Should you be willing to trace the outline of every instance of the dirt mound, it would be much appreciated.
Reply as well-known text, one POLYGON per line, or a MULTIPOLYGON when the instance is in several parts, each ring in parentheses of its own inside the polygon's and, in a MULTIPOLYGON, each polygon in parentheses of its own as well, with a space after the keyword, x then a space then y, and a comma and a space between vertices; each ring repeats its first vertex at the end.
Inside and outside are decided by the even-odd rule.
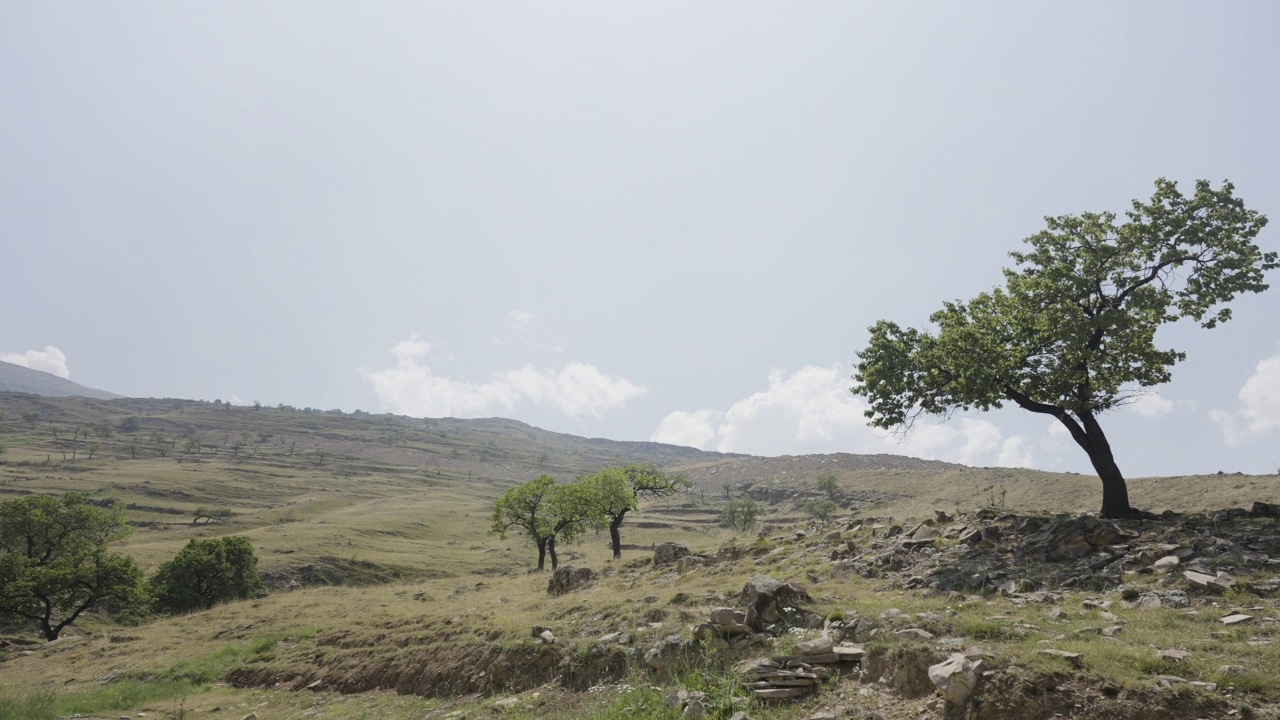
POLYGON ((1228 703, 1221 698, 1197 693, 1162 693, 1154 691, 1126 691, 1101 683, 1090 684, 1081 678, 1056 675, 1042 675, 1001 672, 988 677, 982 689, 979 716, 993 720, 1037 720, 1050 717, 1070 717, 1079 720, 1112 720, 1117 717, 1132 720, 1176 720, 1227 716, 1228 703))
MULTIPOLYGON (((558 649, 544 645, 527 644, 513 647, 456 645, 445 648, 423 647, 406 648, 390 656, 366 657, 364 653, 348 654, 322 664, 309 662, 240 668, 227 675, 226 681, 237 687, 269 687, 278 685, 296 690, 309 689, 341 692, 347 694, 378 690, 388 690, 427 697, 440 697, 521 692, 559 679, 566 660, 558 649)), ((594 680, 605 675, 604 670, 584 664, 575 668, 573 678, 594 680)), ((609 657, 596 664, 606 669, 616 664, 609 657)), ((316 652, 312 658, 320 662, 322 653, 316 652)))

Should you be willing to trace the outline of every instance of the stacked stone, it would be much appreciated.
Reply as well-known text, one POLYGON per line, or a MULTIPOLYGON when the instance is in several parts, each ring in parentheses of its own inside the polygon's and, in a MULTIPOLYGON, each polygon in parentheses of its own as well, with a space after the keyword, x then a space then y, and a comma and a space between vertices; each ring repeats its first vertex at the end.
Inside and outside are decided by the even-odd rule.
POLYGON ((819 682, 839 672, 841 666, 847 667, 860 662, 865 653, 861 647, 850 645, 835 645, 830 638, 824 637, 798 644, 791 655, 777 656, 750 664, 743 672, 746 685, 756 697, 766 701, 801 697, 811 692, 819 682))

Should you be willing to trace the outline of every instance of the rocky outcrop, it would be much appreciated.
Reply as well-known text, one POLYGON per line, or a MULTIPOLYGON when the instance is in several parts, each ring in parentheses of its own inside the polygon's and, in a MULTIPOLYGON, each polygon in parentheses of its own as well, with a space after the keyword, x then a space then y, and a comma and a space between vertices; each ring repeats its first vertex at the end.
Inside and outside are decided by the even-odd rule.
POLYGON ((579 590, 589 585, 595 576, 590 568, 581 567, 565 566, 555 570, 548 583, 547 591, 550 596, 557 596, 579 590))

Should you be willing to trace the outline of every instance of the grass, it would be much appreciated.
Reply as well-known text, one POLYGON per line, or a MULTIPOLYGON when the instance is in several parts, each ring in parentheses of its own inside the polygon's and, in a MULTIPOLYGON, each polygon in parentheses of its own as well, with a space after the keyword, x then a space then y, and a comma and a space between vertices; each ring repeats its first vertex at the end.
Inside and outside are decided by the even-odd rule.
POLYGON ((0 720, 51 720, 71 716, 125 710, 152 703, 184 697, 198 692, 199 688, 190 681, 182 680, 155 681, 125 680, 72 691, 57 691, 43 688, 24 691, 5 691, 0 694, 0 720))
MULTIPOLYGON (((307 567, 337 587, 313 587, 124 628, 101 616, 85 616, 55 645, 29 656, 13 653, 0 665, 0 717, 42 718, 130 709, 173 715, 176 700, 199 716, 282 718, 418 718, 475 704, 369 692, 345 700, 333 693, 248 690, 213 685, 234 668, 249 666, 323 676, 393 678, 411 658, 434 662, 481 649, 517 657, 542 647, 529 629, 547 624, 559 639, 555 650, 584 665, 598 660, 595 638, 620 631, 616 646, 640 652, 666 635, 684 636, 715 605, 740 606, 737 595, 747 577, 759 573, 799 582, 813 594, 815 613, 877 619, 889 608, 943 619, 905 621, 985 650, 992 665, 1106 678, 1127 688, 1150 689, 1157 673, 1215 682, 1250 700, 1280 701, 1280 653, 1250 641, 1280 641, 1280 631, 1271 623, 1228 629, 1218 623, 1217 609, 1275 603, 1235 590, 1195 613, 1113 607, 1123 627, 1114 640, 1079 631, 1114 624, 1081 607, 1084 593, 1068 593, 1061 604, 1070 615, 1050 621, 1046 605, 1020 605, 994 594, 957 602, 916 591, 887 590, 885 579, 831 578, 827 533, 843 524, 817 525, 787 504, 773 505, 759 531, 735 536, 714 523, 724 478, 810 489, 818 473, 832 472, 842 493, 884 493, 860 513, 901 524, 985 502, 994 490, 1010 512, 1095 510, 1096 478, 1005 469, 836 468, 813 457, 761 459, 671 452, 667 467, 683 466, 708 493, 648 503, 622 527, 623 543, 640 547, 671 540, 708 554, 731 542, 751 551, 740 560, 678 572, 643 563, 647 550, 627 549, 621 562, 612 561, 603 536, 561 549, 563 562, 602 572, 590 590, 552 599, 545 594, 547 575, 526 575, 536 553, 523 539, 485 536, 487 506, 509 485, 545 471, 566 479, 628 456, 630 446, 567 438, 505 421, 430 421, 216 406, 184 401, 95 401, 1 395, 0 500, 30 492, 80 491, 133 504, 128 517, 138 528, 120 548, 152 570, 193 537, 249 535, 269 578, 297 577, 307 567), (76 425, 139 416, 140 431, 93 439, 103 445, 93 460, 59 460, 76 425), (130 439, 160 429, 173 437, 191 425, 216 448, 159 457, 150 446, 135 461, 125 449, 130 439), (191 511, 201 505, 233 508, 237 515, 225 524, 191 525, 191 511), (1037 652, 1046 646, 1083 653, 1083 671, 1037 652), (1157 649, 1191 650, 1181 664, 1156 658, 1157 649), (238 438, 249 432, 248 448, 234 455, 221 442, 238 438), (1244 676, 1222 676, 1217 668, 1230 663, 1250 668, 1244 676), (43 415, 34 426, 19 418, 34 409, 43 415), (113 674, 124 679, 102 685, 94 679, 113 674)), ((670 714, 644 674, 598 692, 522 698, 505 716, 659 719, 670 714)), ((1204 510, 1280 496, 1280 476, 1131 480, 1131 495, 1148 509, 1204 510)), ((711 694, 718 715, 743 694, 713 666, 696 665, 673 682, 711 694)), ((808 717, 816 707, 749 708, 752 718, 808 717)), ((867 550, 871 530, 846 536, 867 550)), ((886 647, 895 640, 882 634, 867 647, 886 647)), ((785 649, 789 636, 761 654, 785 649)))

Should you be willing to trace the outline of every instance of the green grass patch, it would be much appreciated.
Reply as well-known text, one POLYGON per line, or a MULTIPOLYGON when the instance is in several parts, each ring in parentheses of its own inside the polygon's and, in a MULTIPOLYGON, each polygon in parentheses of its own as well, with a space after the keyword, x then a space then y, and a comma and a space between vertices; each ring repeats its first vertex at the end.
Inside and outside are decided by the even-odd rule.
POLYGON ((247 643, 227 645, 208 654, 178 662, 158 672, 149 673, 143 678, 164 681, 185 681, 198 684, 207 684, 217 681, 236 668, 256 662, 265 662, 273 658, 273 651, 279 642, 287 638, 306 639, 314 636, 315 631, 311 629, 292 633, 274 633, 268 634, 247 643))
POLYGON ((0 720, 54 720, 65 717, 131 709, 144 704, 179 698, 198 692, 200 688, 187 680, 145 681, 130 679, 81 690, 66 692, 44 689, 25 691, 7 691, 0 695, 0 720))

